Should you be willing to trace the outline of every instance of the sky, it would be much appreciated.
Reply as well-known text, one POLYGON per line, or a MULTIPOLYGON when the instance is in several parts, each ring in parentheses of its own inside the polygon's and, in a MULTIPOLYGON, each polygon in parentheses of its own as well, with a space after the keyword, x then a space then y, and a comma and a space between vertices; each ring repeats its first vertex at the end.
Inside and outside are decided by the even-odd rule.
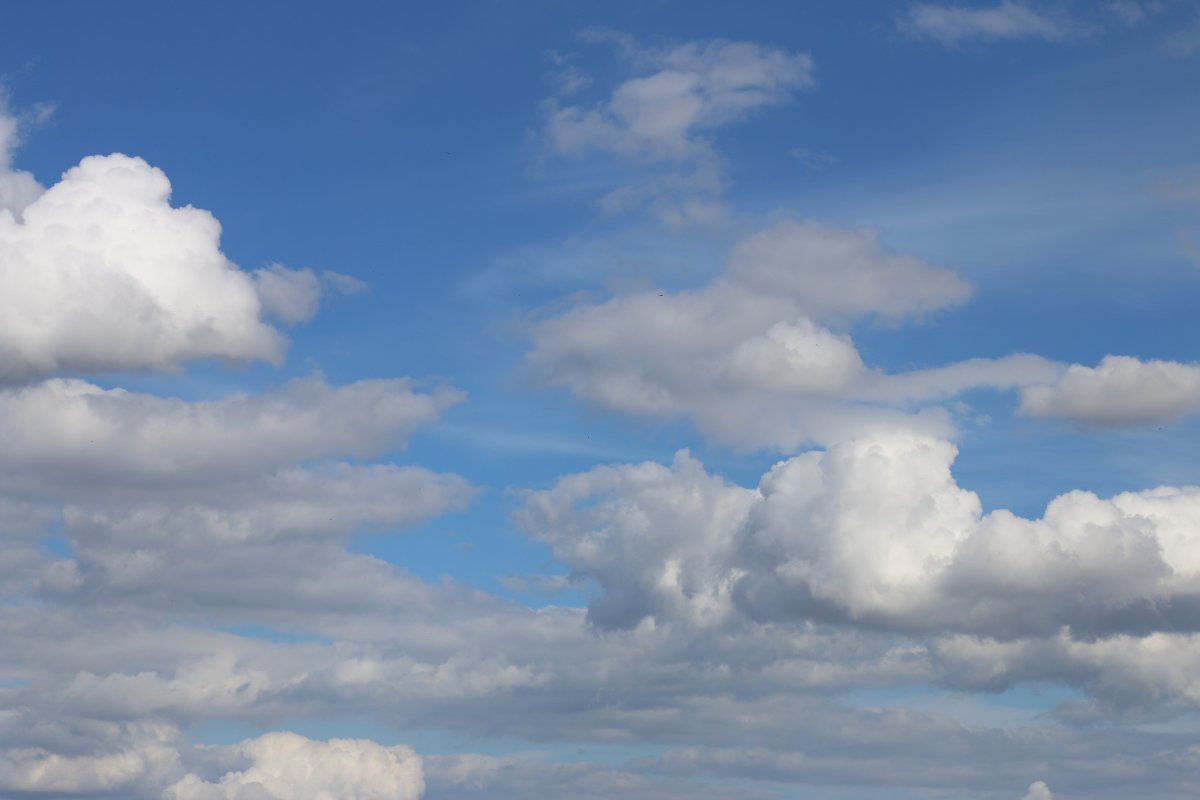
POLYGON ((1200 791, 1200 313, 1200 7, 1190 0, 881 0, 877 2, 215 2, 4 4, 0 41, 0 799, 169 800, 1106 800, 1195 798, 1200 791))

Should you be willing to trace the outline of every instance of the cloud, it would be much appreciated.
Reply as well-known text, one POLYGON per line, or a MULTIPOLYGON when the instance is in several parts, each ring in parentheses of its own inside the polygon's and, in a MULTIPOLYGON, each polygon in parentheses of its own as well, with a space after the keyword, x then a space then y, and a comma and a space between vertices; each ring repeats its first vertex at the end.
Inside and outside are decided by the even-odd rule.
POLYGON ((1097 368, 1071 365, 1058 381, 1047 385, 1027 386, 1021 390, 1021 412, 1033 416, 1059 418, 1074 422, 1105 427, 1168 422, 1200 409, 1200 365, 1158 360, 1143 361, 1132 356, 1104 356, 1097 368))
POLYGON ((184 484, 199 486, 253 476, 300 461, 343 456, 370 457, 401 446, 412 433, 436 420, 445 409, 465 399, 462 393, 448 387, 435 387, 430 393, 415 392, 411 380, 364 380, 336 388, 313 376, 258 395, 235 395, 220 400, 195 402, 100 387, 80 380, 52 379, 35 385, 0 391, 0 471, 11 478, 10 490, 86 492, 94 488, 161 488, 184 484))
MULTIPOLYGON (((23 210, 43 193, 44 189, 30 172, 13 169, 13 155, 19 143, 22 124, 22 120, 9 114, 7 100, 3 87, 0 85, 0 219, 4 218, 6 212, 14 218, 19 220, 23 210)), ((35 119, 44 118, 51 112, 51 106, 43 106, 34 109, 35 119)))
POLYGON ((68 733, 63 727, 47 720, 10 719, 15 716, 0 712, 0 740, 9 739, 8 723, 29 724, 24 733, 25 746, 7 748, 0 745, 0 791, 50 797, 114 795, 120 792, 149 796, 156 784, 178 771, 177 733, 171 726, 142 722, 129 724, 89 721, 76 723, 68 733), (78 739, 87 742, 81 753, 78 739), (62 739, 75 739, 74 747, 62 739))
POLYGON ((969 40, 1030 39, 1057 41, 1070 37, 1074 32, 1070 25, 1035 11, 1023 3, 1005 0, 995 6, 981 7, 969 7, 923 3, 912 5, 899 22, 900 29, 914 36, 935 39, 946 45, 955 45, 969 40))
POLYGON ((324 270, 321 274, 322 281, 338 294, 345 295, 361 294, 369 290, 369 284, 355 277, 330 270, 324 270))
POLYGON ((845 403, 847 397, 871 403, 901 394, 916 396, 975 385, 1012 385, 1031 373, 1043 378, 1054 371, 1037 360, 982 362, 953 371, 910 378, 904 388, 865 366, 851 339, 822 326, 817 320, 846 321, 867 316, 897 320, 960 304, 970 296, 971 287, 953 272, 883 248, 873 232, 840 230, 812 223, 782 222, 735 245, 723 273, 699 289, 674 292, 646 290, 619 295, 601 303, 580 303, 529 327, 533 347, 524 367, 542 383, 563 387, 594 406, 623 413, 666 417, 686 414, 707 435, 745 448, 772 447, 787 450, 809 440, 831 441, 883 423, 945 432, 949 425, 936 413, 917 418, 874 405, 845 403))
POLYGON ((1043 781, 1037 781, 1029 786, 1029 788, 1023 800, 1053 800, 1054 795, 1043 781))
MULTIPOLYGON (((722 198, 726 187, 721 163, 711 138, 717 130, 748 118, 757 111, 784 103, 798 90, 815 87, 812 59, 807 55, 758 44, 720 39, 690 42, 670 47, 645 46, 629 35, 591 30, 585 37, 594 42, 614 43, 635 75, 619 84, 597 103, 564 103, 563 98, 591 85, 592 79, 571 66, 559 77, 571 88, 546 101, 543 137, 552 153, 573 159, 598 153, 637 163, 646 177, 619 183, 596 200, 597 207, 606 214, 622 214, 645 208, 667 229, 724 224, 729 215, 722 198), (663 164, 656 169, 647 167, 652 161, 663 164)), ((556 54, 557 61, 565 63, 567 57, 556 54)))
POLYGON ((308 269, 292 270, 278 264, 272 264, 253 273, 255 288, 264 313, 290 324, 306 321, 314 315, 318 309, 321 293, 321 284, 315 273, 308 269))
POLYGON ((929 265, 912 256, 894 253, 881 246, 877 233, 867 230, 844 230, 810 222, 783 221, 736 244, 729 257, 728 273, 731 280, 755 293, 793 298, 802 314, 821 319, 874 314, 892 319, 918 315, 964 303, 972 294, 971 286, 949 269, 929 265))
POLYGON ((291 322, 315 310, 312 275, 271 266, 254 277, 239 270, 219 249, 220 224, 207 212, 190 207, 174 208, 167 203, 172 189, 164 173, 138 158, 116 155, 88 157, 24 207, 21 220, 0 213, 0 382, 20 381, 62 370, 97 372, 137 369, 167 370, 186 360, 207 357, 278 362, 284 350, 284 338, 261 319, 264 308, 291 322))
POLYGON ((794 90, 814 86, 811 57, 746 42, 719 40, 692 42, 670 48, 639 48, 630 55, 642 74, 617 86, 608 99, 593 107, 548 105, 545 135, 558 152, 574 155, 592 150, 606 150, 625 156, 673 159, 688 158, 707 152, 709 146, 701 134, 740 120, 756 110, 783 102, 794 90))
POLYGON ((332 739, 327 742, 314 741, 292 733, 278 732, 243 742, 233 750, 251 763, 246 769, 227 772, 216 782, 206 782, 196 775, 188 775, 164 792, 163 800, 340 800, 353 797, 357 800, 417 800, 424 792, 424 781, 420 759, 409 747, 387 747, 363 739, 332 739))
POLYGON ((913 434, 893 434, 847 442, 779 462, 753 490, 726 484, 682 453, 670 468, 652 464, 598 469, 563 479, 551 490, 531 494, 517 521, 580 578, 592 579, 602 590, 589 605, 589 617, 600 627, 631 628, 646 620, 720 629, 738 618, 795 622, 816 619, 902 631, 958 631, 995 637, 1052 636, 1064 627, 1094 636, 1200 629, 1195 599, 1200 578, 1200 488, 1163 488, 1102 499, 1086 492, 1073 492, 1052 500, 1041 519, 1027 520, 1000 508, 984 515, 978 496, 956 484, 950 468, 957 450, 948 442, 913 434))

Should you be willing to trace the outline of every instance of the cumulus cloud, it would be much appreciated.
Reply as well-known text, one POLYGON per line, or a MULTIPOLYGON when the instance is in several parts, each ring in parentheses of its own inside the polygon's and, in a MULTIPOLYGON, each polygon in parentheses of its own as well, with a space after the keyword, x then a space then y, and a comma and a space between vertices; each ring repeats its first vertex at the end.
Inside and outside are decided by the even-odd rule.
POLYGON ((901 29, 915 36, 933 38, 949 46, 972 40, 1023 39, 1061 40, 1072 35, 1072 27, 1062 21, 1037 12, 1024 3, 1005 0, 997 5, 984 7, 975 7, 922 3, 911 6, 899 22, 901 29))
POLYGON ((1072 364, 1057 381, 1046 385, 1027 386, 1021 390, 1021 412, 1032 416, 1053 417, 1090 425, 1103 426, 1135 425, 1170 421, 1200 409, 1200 365, 1160 360, 1144 361, 1133 357, 1108 355, 1104 357, 1096 368, 1072 364))
POLYGON ((517 519, 580 577, 593 579, 602 590, 589 607, 592 620, 601 626, 631 627, 646 619, 713 627, 741 615, 752 620, 830 620, 907 631, 962 631, 1000 637, 1055 634, 1063 625, 1091 635, 1199 628, 1194 604, 1200 578, 1200 488, 1165 488, 1102 499, 1085 492, 1073 492, 1052 500, 1041 519, 1027 520, 1002 509, 984 514, 978 496, 956 484, 950 468, 957 451, 951 443, 910 433, 847 442, 780 462, 763 477, 756 491, 725 484, 684 454, 669 468, 651 464, 595 470, 566 478, 550 491, 534 493, 517 519))
POLYGON ((140 159, 116 154, 88 157, 24 207, 19 220, 10 213, 0 214, 0 381, 12 382, 67 369, 94 372, 134 369, 170 369, 184 360, 209 357, 279 362, 284 348, 284 337, 262 320, 264 308, 287 322, 303 319, 315 310, 314 276, 271 266, 254 277, 239 270, 219 249, 220 226, 210 213, 190 207, 174 208, 168 202, 172 190, 165 174, 140 159))
POLYGON ((247 768, 225 773, 217 782, 208 782, 194 774, 188 775, 164 791, 163 800, 346 800, 417 800, 425 792, 421 759, 410 748, 402 746, 387 747, 363 739, 332 739, 326 742, 314 741, 293 733, 278 732, 245 741, 234 749, 237 755, 250 762, 247 768))
POLYGON ((628 54, 642 73, 616 87, 608 98, 594 107, 549 105, 545 131, 550 142, 560 153, 573 154, 595 149, 612 151, 622 155, 674 159, 690 157, 708 150, 703 133, 737 121, 759 109, 785 100, 793 90, 814 86, 810 56, 746 42, 733 42, 719 39, 664 48, 637 48, 628 54))
POLYGON ((596 407, 628 414, 690 417, 705 434, 739 447, 792 449, 810 440, 829 442, 888 424, 946 434, 952 427, 937 410, 913 416, 880 405, 942 398, 979 385, 1004 388, 1056 378, 1062 368, 1033 356, 983 360, 907 375, 886 375, 865 365, 850 337, 825 326, 865 317, 897 320, 960 304, 970 296, 970 286, 953 272, 883 248, 874 233, 785 221, 734 246, 724 272, 699 289, 672 292, 645 290, 622 294, 600 303, 577 303, 558 315, 532 323, 529 333, 533 346, 524 365, 540 382, 561 387, 596 407))

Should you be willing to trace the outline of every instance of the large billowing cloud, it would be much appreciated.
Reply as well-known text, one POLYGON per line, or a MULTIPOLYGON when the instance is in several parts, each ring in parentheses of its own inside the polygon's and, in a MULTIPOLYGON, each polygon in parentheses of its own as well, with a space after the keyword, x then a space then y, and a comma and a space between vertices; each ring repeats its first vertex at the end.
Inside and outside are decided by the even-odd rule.
POLYGON ((314 741, 293 733, 272 733, 244 742, 236 748, 236 753, 251 763, 246 769, 227 772, 217 782, 207 782, 193 774, 188 775, 164 792, 164 800, 364 800, 417 800, 424 793, 424 782, 420 758, 408 747, 387 747, 362 739, 332 739, 327 742, 314 741))
POLYGON ((684 454, 669 468, 653 464, 601 469, 567 478, 550 491, 533 494, 520 519, 530 533, 548 544, 561 561, 602 588, 589 613, 599 626, 633 627, 645 619, 717 627, 740 615, 755 620, 830 620, 905 631, 960 631, 998 637, 1051 636, 1064 627, 1094 635, 1200 630, 1200 488, 1163 488, 1104 499, 1077 491, 1052 500, 1041 519, 1027 520, 1001 509, 984 514, 977 495, 958 486, 949 469, 957 451, 950 443, 919 435, 898 434, 844 443, 778 463, 754 490, 724 484, 684 454))
POLYGON ((1025 387, 1021 391, 1021 411, 1032 416, 1053 417, 1095 426, 1116 426, 1166 422, 1200 410, 1200 365, 1158 360, 1142 360, 1127 356, 1105 356, 1096 368, 1072 364, 1056 382, 1025 387))
MULTIPOLYGON (((189 206, 176 209, 169 204, 171 186, 165 174, 140 159, 117 154, 86 158, 43 193, 34 191, 26 173, 14 173, 0 160, 0 226, 0 382, 13 382, 63 370, 95 371, 169 369, 186 360, 201 358, 280 361, 285 339, 263 320, 264 312, 290 323, 309 318, 315 310, 320 290, 313 273, 272 266, 252 276, 239 270, 219 249, 220 225, 210 213, 189 206)), ((0 116, 0 137, 11 137, 12 120, 0 116)))

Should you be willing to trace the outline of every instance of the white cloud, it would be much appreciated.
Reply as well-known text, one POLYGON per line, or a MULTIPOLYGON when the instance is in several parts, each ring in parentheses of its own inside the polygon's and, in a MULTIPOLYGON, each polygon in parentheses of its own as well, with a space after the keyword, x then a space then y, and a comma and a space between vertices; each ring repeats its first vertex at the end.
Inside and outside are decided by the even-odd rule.
POLYGON ((987 362, 894 382, 866 367, 851 340, 815 322, 820 319, 847 320, 869 314, 893 320, 963 303, 970 296, 970 286, 951 271, 884 249, 873 232, 840 230, 811 223, 783 222, 734 246, 723 273, 700 289, 671 292, 646 290, 622 294, 598 304, 580 304, 530 327, 533 348, 524 365, 542 382, 567 388, 574 395, 598 407, 629 414, 690 417, 706 435, 744 448, 771 447, 787 450, 814 439, 825 443, 883 423, 944 432, 950 427, 937 412, 917 418, 874 405, 844 403, 846 397, 875 402, 906 394, 910 398, 977 385, 1008 386, 1030 374, 1046 377, 1045 363, 1034 359, 987 362))
POLYGON ((1022 800, 1053 800, 1054 795, 1050 790, 1045 782, 1037 781, 1030 785, 1028 791, 1022 800))
POLYGON ((561 156, 578 157, 599 152, 638 162, 644 170, 648 161, 667 164, 632 182, 619 181, 595 202, 607 214, 625 213, 644 208, 667 229, 724 224, 730 214, 722 199, 725 188, 722 166, 711 138, 717 130, 745 119, 758 110, 784 103, 797 90, 815 86, 811 57, 749 42, 734 42, 721 39, 690 42, 672 47, 646 47, 625 34, 591 31, 590 40, 615 43, 635 75, 619 84, 600 102, 563 104, 563 97, 591 84, 591 79, 572 67, 567 75, 572 90, 545 101, 544 137, 550 149, 561 156))
POLYGON ((1089 425, 1112 426, 1145 424, 1170 421, 1200 409, 1200 365, 1158 360, 1143 361, 1132 356, 1104 356, 1097 368, 1071 365, 1056 383, 1024 387, 1021 391, 1021 411, 1032 416, 1055 417, 1089 425))
MULTIPOLYGON (((279 333, 261 320, 262 304, 253 279, 228 260, 219 249, 220 224, 207 212, 190 207, 173 208, 168 204, 171 188, 166 176, 140 159, 116 155, 88 157, 24 208, 21 221, 0 213, 0 381, 14 381, 66 369, 101 371, 133 369, 170 369, 183 360, 210 357, 238 360, 261 359, 276 362, 282 357, 285 342, 279 333)), ((312 303, 298 284, 304 275, 268 270, 261 277, 271 310, 289 319, 308 312, 312 303)))
POLYGON ((246 741, 235 748, 237 754, 251 763, 246 769, 227 772, 217 782, 207 782, 195 774, 188 775, 164 791, 163 800, 417 800, 425 792, 421 760, 410 748, 402 746, 387 747, 363 739, 331 739, 327 742, 314 741, 293 733, 277 732, 246 741))
POLYGON ((900 21, 901 29, 913 35, 932 38, 949 45, 975 39, 1039 39, 1055 41, 1067 38, 1073 33, 1072 27, 1062 21, 1037 12, 1024 3, 1006 0, 994 6, 972 7, 920 3, 912 6, 900 21))
POLYGON ((436 420, 443 410, 463 399, 462 392, 438 386, 429 393, 417 393, 408 379, 366 380, 335 388, 314 376, 259 395, 238 395, 215 401, 192 402, 95 386, 79 380, 54 379, 30 386, 0 391, 0 471, 8 476, 10 490, 88 492, 92 487, 162 487, 186 483, 199 486, 253 476, 307 459, 373 456, 401 446, 415 430, 436 420))
POLYGON ((672 159, 693 157, 707 152, 708 146, 701 134, 740 120, 757 109, 783 102, 794 90, 813 86, 811 57, 746 42, 719 40, 692 42, 669 49, 640 48, 631 54, 644 73, 617 86, 607 100, 593 107, 549 105, 545 133, 558 152, 573 154, 595 149, 612 151, 622 155, 672 159))
POLYGON ((957 450, 948 442, 912 434, 893 434, 837 444, 824 452, 809 452, 776 464, 753 491, 724 483, 683 454, 670 469, 652 464, 600 469, 563 479, 552 491, 533 493, 518 520, 580 578, 591 578, 603 589, 589 608, 593 619, 602 626, 631 628, 645 619, 718 627, 738 615, 757 620, 832 620, 905 631, 962 631, 995 636, 1052 636, 1063 626, 1092 635, 1200 628, 1189 600, 1200 585, 1200 488, 1165 488, 1101 499, 1087 492, 1073 492, 1052 500, 1041 519, 1027 520, 1002 509, 983 514, 979 497, 955 483, 950 467, 957 450))
POLYGON ((783 221, 740 242, 729 255, 728 278, 758 295, 791 297, 802 314, 821 319, 872 314, 893 318, 912 316, 962 304, 972 295, 971 286, 949 269, 932 266, 912 256, 892 252, 883 247, 874 231, 837 229, 812 222, 783 221))
MULTIPOLYGON (((21 121, 7 113, 7 104, 2 85, 0 88, 0 220, 5 219, 5 212, 13 218, 19 219, 23 210, 43 193, 44 189, 29 172, 14 169, 12 159, 20 138, 21 121)), ((49 107, 45 107, 44 114, 48 114, 49 107)))

